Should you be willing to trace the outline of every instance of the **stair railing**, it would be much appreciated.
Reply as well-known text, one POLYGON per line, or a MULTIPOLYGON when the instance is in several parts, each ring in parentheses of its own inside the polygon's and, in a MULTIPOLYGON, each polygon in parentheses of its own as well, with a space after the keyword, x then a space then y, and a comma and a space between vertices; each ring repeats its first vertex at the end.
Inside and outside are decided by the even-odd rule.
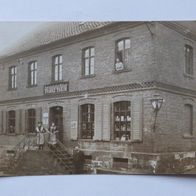
MULTIPOLYGON (((58 139, 57 140, 57 145, 56 143, 57 147, 56 148, 52 149, 53 148, 49 148, 50 151, 56 159, 62 163, 66 168, 67 169, 72 170, 72 166, 71 168, 68 163, 64 161, 63 160, 61 156, 60 157, 59 153, 63 155, 64 155, 64 151, 65 152, 69 155, 67 152, 67 149, 63 143, 58 139), (58 148, 59 145, 60 148, 58 148)), ((70 158, 71 160, 71 155, 70 158)))
POLYGON ((22 155, 23 155, 25 151, 31 149, 34 145, 35 147, 35 137, 32 137, 32 135, 27 134, 23 136, 23 137, 16 145, 12 150, 13 150, 14 154, 10 159, 8 165, 8 169, 9 171, 13 171, 21 161, 22 159, 22 155))

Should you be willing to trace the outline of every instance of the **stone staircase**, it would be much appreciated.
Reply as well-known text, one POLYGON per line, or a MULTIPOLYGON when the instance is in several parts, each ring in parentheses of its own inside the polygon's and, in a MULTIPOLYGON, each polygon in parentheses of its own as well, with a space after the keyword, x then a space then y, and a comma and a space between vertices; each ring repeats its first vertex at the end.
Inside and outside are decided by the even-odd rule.
POLYGON ((57 146, 55 147, 57 148, 51 149, 50 150, 51 152, 56 161, 62 166, 65 170, 66 171, 70 174, 74 173, 73 172, 73 157, 69 154, 67 152, 65 148, 62 144, 63 143, 58 142, 57 146))
POLYGON ((38 150, 33 140, 29 141, 29 138, 25 137, 22 141, 21 140, 13 150, 13 154, 10 158, 6 165, 5 163, 3 169, 3 176, 12 176, 35 175, 49 175, 68 174, 72 174, 73 172, 73 167, 72 156, 68 154, 64 145, 59 141, 58 142, 56 148, 50 148, 46 146, 45 146, 44 150, 38 150))

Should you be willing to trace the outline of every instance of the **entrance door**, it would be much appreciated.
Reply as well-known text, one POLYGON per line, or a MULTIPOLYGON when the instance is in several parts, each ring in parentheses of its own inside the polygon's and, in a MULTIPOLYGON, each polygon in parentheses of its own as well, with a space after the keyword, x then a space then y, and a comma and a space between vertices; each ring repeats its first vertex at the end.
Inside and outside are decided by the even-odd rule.
POLYGON ((49 118, 50 126, 52 122, 54 122, 56 126, 58 131, 59 131, 57 135, 57 137, 62 143, 63 141, 63 107, 59 106, 54 106, 56 107, 51 107, 49 113, 49 118))

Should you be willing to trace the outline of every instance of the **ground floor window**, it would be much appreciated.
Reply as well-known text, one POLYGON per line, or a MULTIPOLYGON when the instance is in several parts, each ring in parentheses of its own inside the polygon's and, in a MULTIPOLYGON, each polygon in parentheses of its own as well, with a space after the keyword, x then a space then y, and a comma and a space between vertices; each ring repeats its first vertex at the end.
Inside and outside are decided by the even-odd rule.
POLYGON ((28 111, 27 109, 28 118, 27 120, 28 124, 27 122, 28 126, 27 124, 28 128, 28 132, 31 133, 35 132, 36 126, 36 113, 35 109, 30 109, 28 111))
POLYGON ((80 122, 81 137, 83 139, 92 139, 94 135, 94 105, 92 104, 85 104, 80 106, 80 115, 81 123, 80 122))
POLYGON ((8 114, 8 132, 11 133, 15 133, 16 118, 16 112, 12 110, 13 111, 9 111, 8 114))
POLYGON ((184 118, 185 124, 184 122, 185 126, 185 133, 191 135, 193 134, 193 106, 189 104, 186 104, 185 107, 185 113, 184 118))
POLYGON ((114 119, 114 138, 115 140, 119 140, 123 141, 128 140, 130 139, 131 129, 131 105, 130 101, 121 101, 119 102, 115 102, 114 105, 114 115, 113 113, 114 119))

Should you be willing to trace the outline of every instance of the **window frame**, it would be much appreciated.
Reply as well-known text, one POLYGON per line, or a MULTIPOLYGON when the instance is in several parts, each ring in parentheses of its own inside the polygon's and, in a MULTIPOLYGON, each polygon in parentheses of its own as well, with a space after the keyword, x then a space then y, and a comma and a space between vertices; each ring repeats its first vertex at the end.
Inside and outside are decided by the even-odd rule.
POLYGON ((184 46, 184 50, 185 64, 184 70, 185 74, 189 76, 193 76, 194 74, 194 50, 193 46, 189 44, 185 44, 184 46), (188 53, 187 50, 189 49, 191 52, 188 53))
MULTIPOLYGON (((30 133, 36 133, 36 109, 32 108, 31 108, 27 110, 27 123, 28 121, 27 126, 27 132, 30 133), (30 120, 34 120, 34 127, 33 131, 30 131, 30 120), (33 111, 34 113, 34 115, 30 114, 32 115, 28 114, 33 111)), ((31 129, 33 127, 31 124, 31 129)))
POLYGON ((79 122, 80 122, 79 126, 80 134, 80 139, 85 139, 92 140, 94 136, 95 132, 95 104, 90 103, 87 103, 83 104, 79 106, 80 108, 80 118, 79 122), (83 126, 85 123, 85 127, 90 127, 90 128, 91 129, 86 131, 87 132, 87 135, 86 138, 83 132, 85 132, 85 130, 85 129, 89 129, 88 128, 83 128, 83 126), (87 107, 87 112, 82 110, 86 109, 83 107, 87 107), (90 114, 90 119, 88 123, 89 116, 90 114), (90 110, 89 108, 90 106, 90 110), (89 136, 90 134, 90 138, 89 136))
MULTIPOLYGON (((190 120, 191 124, 191 126, 190 124, 191 129, 187 131, 187 129, 185 133, 184 132, 184 137, 189 136, 191 136, 192 138, 194 131, 194 118, 193 120, 194 116, 194 109, 192 104, 188 103, 184 104, 184 109, 185 111, 188 106, 190 110, 189 110, 191 118, 190 120)), ((185 118, 185 115, 184 116, 185 118)))
POLYGON ((131 41, 130 37, 124 37, 115 41, 115 52, 114 67, 114 71, 117 72, 123 72, 128 70, 129 63, 130 59, 131 43, 131 41), (122 49, 123 57, 122 56, 123 69, 121 70, 117 70, 116 67, 116 61, 118 57, 118 43, 120 42, 123 41, 123 51, 122 49), (126 49, 128 52, 127 63, 123 62, 125 61, 125 53, 126 49), (129 40, 130 44, 129 48, 127 49, 125 48, 126 44, 126 40, 129 40))
POLYGON ((16 111, 15 110, 11 110, 7 112, 8 116, 7 121, 8 119, 7 124, 7 130, 8 134, 15 134, 16 132, 16 111), (14 131, 12 133, 10 130, 10 126, 13 126, 14 131), (11 113, 13 113, 13 116, 11 116, 11 113), (14 122, 15 123, 10 123, 10 122, 14 122))
POLYGON ((63 81, 63 55, 61 54, 59 54, 52 57, 52 83, 58 83, 63 81), (56 65, 55 62, 56 58, 58 58, 58 62, 56 65), (57 69, 57 80, 56 80, 55 76, 56 78, 56 67, 57 69), (59 60, 62 59, 62 61, 59 60))
POLYGON ((95 47, 93 46, 88 46, 90 47, 83 48, 82 51, 82 75, 81 73, 82 77, 83 78, 87 78, 94 77, 95 75, 95 47), (86 66, 85 62, 88 58, 88 74, 86 74, 86 66), (85 53, 88 49, 89 51, 89 56, 87 57, 85 57, 85 53), (94 55, 90 55, 92 54, 92 51, 90 50, 94 49, 94 55), (91 59, 93 59, 93 64, 92 66, 91 59), (91 73, 92 68, 93 66, 93 73, 91 73))
POLYGON ((28 87, 33 87, 37 86, 37 80, 38 68, 38 64, 36 60, 34 61, 32 61, 28 63, 28 87), (31 67, 33 64, 33 70, 31 67), (33 74, 33 78, 32 77, 33 74), (33 83, 32 82, 33 79, 33 83))
POLYGON ((9 88, 7 89, 12 90, 16 90, 17 88, 17 66, 15 65, 10 67, 9 68, 9 88), (15 73, 12 73, 12 69, 13 71, 15 73))
MULTIPOLYGON (((121 100, 123 101, 119 101, 113 102, 112 107, 112 120, 113 118, 112 125, 112 140, 115 141, 129 142, 133 139, 131 138, 132 130, 132 108, 131 101, 129 100, 121 100), (118 106, 114 106, 117 104, 126 104, 123 106, 127 106, 127 109, 120 109, 118 110, 114 109, 118 106), (124 118, 123 116, 124 121, 121 119, 122 113, 124 113, 124 118), (125 130, 121 130, 121 128, 122 124, 125 128, 125 130), (117 120, 117 113, 119 113, 119 120, 117 120), (119 131, 116 131, 116 127, 119 127, 119 131), (128 115, 130 119, 128 121, 127 119, 128 115), (122 138, 124 134, 124 136, 126 137, 122 138), (126 119, 125 117, 126 115, 126 119)), ((122 129, 124 129, 123 126, 122 129)))

